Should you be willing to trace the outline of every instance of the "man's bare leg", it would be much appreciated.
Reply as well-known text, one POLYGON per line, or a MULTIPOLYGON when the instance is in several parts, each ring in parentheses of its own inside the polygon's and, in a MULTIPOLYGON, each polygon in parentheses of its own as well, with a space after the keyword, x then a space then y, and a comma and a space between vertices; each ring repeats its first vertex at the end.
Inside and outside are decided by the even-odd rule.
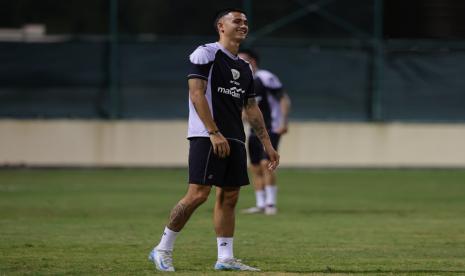
POLYGON ((264 184, 265 188, 264 188, 266 196, 266 201, 265 214, 269 215, 273 215, 277 213, 277 207, 276 209, 277 201, 277 195, 276 176, 275 172, 267 169, 269 160, 263 160, 266 161, 261 163, 264 176, 264 184))
POLYGON ((211 186, 202 185, 194 184, 189 184, 188 190, 186 194, 171 210, 169 219, 164 231, 163 235, 159 243, 156 248, 160 250, 165 250, 172 251, 177 234, 181 231, 189 219, 192 214, 200 205, 206 201, 211 190, 211 186))
POLYGON ((264 212, 265 205, 265 180, 261 164, 256 164, 258 165, 251 164, 250 169, 252 173, 252 181, 254 186, 256 202, 256 206, 243 210, 244 213, 254 214, 255 213, 260 213, 264 212))
POLYGON ((225 260, 233 258, 233 240, 235 225, 235 208, 238 200, 240 188, 238 187, 224 188, 216 187, 216 199, 214 211, 214 219, 215 231, 217 236, 218 250, 218 260, 225 260))
POLYGON ((199 206, 207 200, 211 187, 209 186, 194 184, 189 184, 188 190, 186 194, 174 207, 171 211, 168 223, 164 230, 163 234, 159 243, 149 254, 149 260, 153 261, 157 269, 163 271, 175 271, 172 262, 172 253, 175 240, 180 230, 182 230, 192 214, 199 206))
POLYGON ((202 204, 207 200, 212 186, 201 185, 195 184, 189 184, 188 190, 186 194, 173 208, 170 213, 169 222, 168 220, 167 227, 171 230, 177 232, 181 231, 187 222, 194 211, 202 204))

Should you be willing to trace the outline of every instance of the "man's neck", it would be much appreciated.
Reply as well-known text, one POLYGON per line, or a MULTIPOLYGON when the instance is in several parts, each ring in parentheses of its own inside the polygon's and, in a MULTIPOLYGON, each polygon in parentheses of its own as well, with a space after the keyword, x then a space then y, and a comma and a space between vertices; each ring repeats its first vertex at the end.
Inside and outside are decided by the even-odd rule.
POLYGON ((220 38, 219 43, 227 50, 232 54, 236 56, 238 54, 240 43, 235 41, 230 40, 222 38, 220 38))

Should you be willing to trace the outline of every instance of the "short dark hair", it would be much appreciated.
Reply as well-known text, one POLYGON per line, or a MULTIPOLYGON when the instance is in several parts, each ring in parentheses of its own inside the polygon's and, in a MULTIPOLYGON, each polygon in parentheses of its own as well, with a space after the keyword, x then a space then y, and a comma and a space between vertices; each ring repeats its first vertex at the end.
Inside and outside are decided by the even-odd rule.
POLYGON ((254 59, 257 64, 259 64, 259 56, 256 51, 253 50, 248 48, 241 48, 239 51, 239 53, 247 54, 249 56, 253 59, 254 59))
POLYGON ((222 17, 231 12, 239 12, 245 15, 247 14, 241 9, 237 8, 226 8, 221 10, 220 10, 215 14, 214 27, 215 31, 218 32, 218 30, 217 26, 218 22, 222 17))

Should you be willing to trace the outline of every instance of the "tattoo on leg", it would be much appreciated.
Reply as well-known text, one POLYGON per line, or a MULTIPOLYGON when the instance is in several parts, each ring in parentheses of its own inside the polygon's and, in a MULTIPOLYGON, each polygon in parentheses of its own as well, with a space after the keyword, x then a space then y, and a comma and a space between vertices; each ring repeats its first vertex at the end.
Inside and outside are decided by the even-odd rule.
POLYGON ((186 222, 189 217, 189 215, 187 211, 187 207, 184 203, 179 202, 172 210, 170 214, 170 220, 169 218, 168 228, 172 229, 173 230, 181 230, 178 228, 182 228, 186 222))

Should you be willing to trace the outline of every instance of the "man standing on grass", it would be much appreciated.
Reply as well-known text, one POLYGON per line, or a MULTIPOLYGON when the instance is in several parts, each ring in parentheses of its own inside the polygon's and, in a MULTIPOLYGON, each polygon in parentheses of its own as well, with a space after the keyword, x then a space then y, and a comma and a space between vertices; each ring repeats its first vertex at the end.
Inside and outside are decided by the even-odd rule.
MULTIPOLYGON (((288 132, 288 116, 290 108, 290 100, 287 94, 284 90, 281 82, 278 77, 269 71, 258 68, 259 58, 257 53, 250 49, 242 49, 238 52, 240 57, 250 63, 255 76, 255 92, 258 105, 263 115, 266 127, 268 131, 273 147, 277 150, 281 136, 288 132)), ((256 206, 243 210, 243 212, 248 214, 263 213, 267 215, 275 215, 277 212, 277 189, 275 172, 267 169, 270 161, 268 156, 264 150, 260 140, 252 129, 248 141, 248 151, 251 163, 251 169, 256 198, 256 206)))
POLYGON ((245 144, 245 135, 241 117, 242 108, 244 109, 252 126, 270 158, 269 169, 274 170, 279 163, 279 156, 272 145, 264 123, 263 117, 255 100, 253 74, 249 64, 237 56, 240 44, 246 38, 248 31, 248 23, 245 13, 238 9, 226 9, 217 14, 214 25, 219 35, 219 41, 198 47, 190 56, 191 69, 188 75, 189 95, 189 111, 188 138, 190 142, 189 157, 189 183, 187 193, 172 210, 159 244, 150 252, 149 259, 154 262, 157 269, 163 271, 174 271, 172 260, 172 253, 176 237, 183 228, 196 208, 206 201, 212 186, 216 186, 216 200, 214 210, 214 225, 217 238, 218 256, 214 269, 219 270, 241 270, 258 271, 258 269, 245 265, 233 256, 233 239, 235 224, 235 208, 239 195, 240 187, 249 184, 247 172, 247 162, 245 144))

